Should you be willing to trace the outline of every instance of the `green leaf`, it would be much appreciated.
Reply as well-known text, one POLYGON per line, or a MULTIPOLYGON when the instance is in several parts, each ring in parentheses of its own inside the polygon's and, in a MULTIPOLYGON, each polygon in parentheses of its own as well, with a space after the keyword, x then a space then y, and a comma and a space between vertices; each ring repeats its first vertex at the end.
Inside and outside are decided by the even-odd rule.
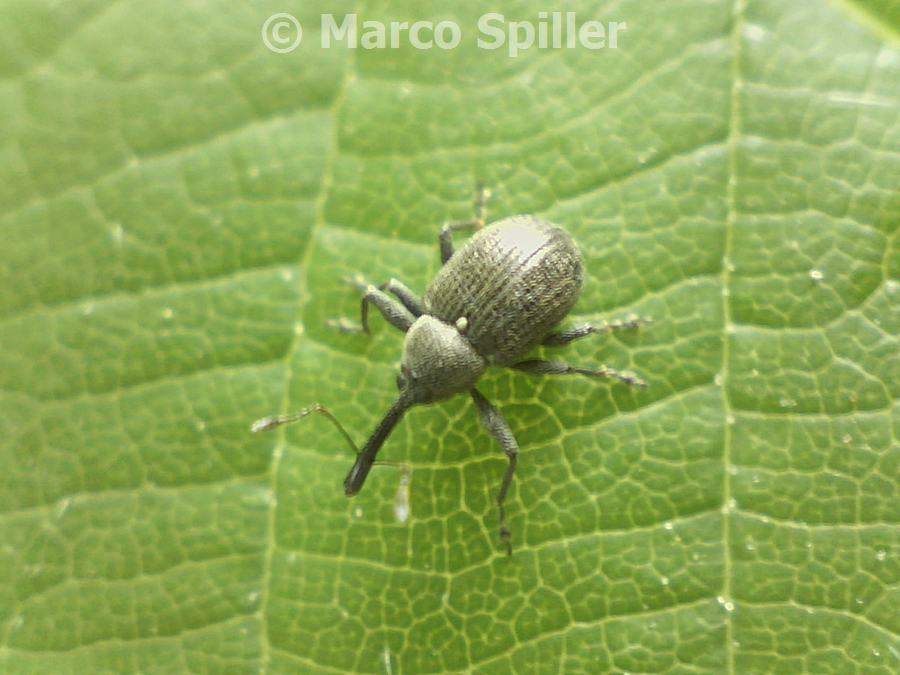
POLYGON ((156 2, 0 0, 0 672, 15 673, 896 673, 900 668, 900 9, 896 0, 785 3, 775 0, 579 3, 558 8, 529 2, 449 3, 156 2), (376 283, 394 276, 421 291, 439 267, 435 234, 441 222, 471 215, 471 194, 480 176, 492 190, 490 217, 534 211, 572 231, 587 260, 588 280, 572 318, 592 321, 652 315, 654 326, 582 340, 556 353, 584 367, 604 363, 639 373, 647 389, 574 377, 538 378, 493 371, 478 386, 505 415, 523 450, 507 506, 515 553, 504 555, 494 500, 506 462, 465 397, 411 411, 386 444, 362 493, 348 500, 340 487, 353 458, 337 430, 319 415, 263 435, 248 432, 254 419, 320 402, 362 443, 391 402, 402 335, 375 316, 372 337, 338 332, 328 321, 359 314, 359 295, 340 279, 358 272, 376 283), (403 30, 398 48, 321 47, 321 13, 386 24, 455 21, 462 34, 458 48, 415 49, 403 30), (547 11, 546 49, 479 48, 479 17, 492 12, 536 28, 547 11), (553 11, 575 12, 578 21, 622 22, 615 48, 553 47, 553 11), (281 55, 265 47, 260 29, 275 13, 290 13, 304 28, 298 49, 281 55))

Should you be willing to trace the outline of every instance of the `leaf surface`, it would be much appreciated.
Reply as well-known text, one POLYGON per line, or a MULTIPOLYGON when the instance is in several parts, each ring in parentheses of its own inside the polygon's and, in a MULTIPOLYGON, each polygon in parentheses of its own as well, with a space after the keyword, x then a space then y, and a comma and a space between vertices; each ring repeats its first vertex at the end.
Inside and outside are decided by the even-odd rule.
POLYGON ((139 2, 1 0, 0 9, 0 507, 0 670, 5 673, 897 673, 900 664, 900 5, 892 1, 782 3, 774 0, 584 3, 563 8, 584 21, 620 22, 616 48, 554 47, 551 13, 543 49, 479 48, 479 19, 490 12, 533 25, 539 43, 542 5, 401 2, 314 6, 298 2, 139 2), (402 335, 375 316, 372 337, 338 332, 328 321, 359 315, 359 295, 340 278, 359 273, 377 284, 393 276, 421 291, 439 267, 436 236, 440 222, 470 217, 472 188, 481 176, 492 190, 489 215, 535 212, 572 231, 586 258, 588 277, 572 321, 652 316, 655 324, 544 351, 586 368, 602 363, 640 373, 646 390, 577 377, 535 378, 510 371, 490 372, 478 387, 504 413, 523 450, 508 504, 515 554, 507 558, 498 540, 495 496, 507 462, 465 397, 411 411, 386 444, 363 492, 348 501, 340 485, 353 459, 338 431, 319 415, 267 434, 250 435, 252 420, 320 402, 362 443, 392 401, 402 335), (455 21, 462 34, 458 48, 415 49, 402 31, 399 48, 321 47, 321 13, 367 21, 390 22, 455 21), (305 31, 297 50, 277 55, 264 46, 259 29, 277 12, 293 14, 305 31))

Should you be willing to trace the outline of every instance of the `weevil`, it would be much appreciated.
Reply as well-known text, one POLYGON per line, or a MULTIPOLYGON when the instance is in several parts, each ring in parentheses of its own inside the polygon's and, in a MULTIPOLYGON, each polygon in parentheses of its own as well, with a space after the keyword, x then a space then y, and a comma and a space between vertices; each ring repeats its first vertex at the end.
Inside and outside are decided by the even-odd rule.
POLYGON ((633 316, 625 320, 596 325, 585 323, 561 330, 556 327, 567 316, 580 296, 584 277, 584 260, 573 238, 564 229, 534 215, 516 215, 485 225, 484 210, 486 190, 480 189, 476 198, 476 216, 473 220, 445 222, 438 235, 442 267, 421 298, 401 282, 393 278, 377 287, 360 279, 347 280, 362 291, 360 330, 369 334, 368 307, 373 304, 390 324, 406 333, 397 380, 399 394, 361 450, 334 417, 318 404, 294 414, 262 418, 253 425, 252 431, 267 430, 317 411, 333 422, 356 453, 356 460, 344 482, 345 495, 352 496, 361 491, 379 450, 404 414, 414 405, 435 403, 462 393, 470 393, 483 426, 495 438, 509 459, 496 499, 499 515, 500 539, 511 555, 511 533, 506 521, 505 500, 515 472, 519 449, 515 436, 500 411, 474 387, 488 367, 508 367, 534 375, 579 373, 583 375, 617 379, 629 385, 646 386, 636 375, 604 366, 594 369, 576 368, 561 360, 522 359, 537 346, 561 346, 588 335, 650 323, 650 319, 633 316), (466 229, 476 231, 458 251, 454 250, 452 233, 466 229))

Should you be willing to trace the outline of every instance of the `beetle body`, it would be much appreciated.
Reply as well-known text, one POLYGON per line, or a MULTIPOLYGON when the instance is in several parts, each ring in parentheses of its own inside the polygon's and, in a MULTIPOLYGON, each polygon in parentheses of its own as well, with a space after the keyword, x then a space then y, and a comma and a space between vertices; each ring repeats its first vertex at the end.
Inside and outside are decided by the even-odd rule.
POLYGON ((499 221, 477 232, 444 265, 423 295, 425 312, 455 327, 464 317, 465 337, 488 365, 501 366, 511 365, 542 342, 570 311, 579 297, 583 281, 583 259, 574 241, 565 230, 535 216, 517 215, 499 221))
MULTIPOLYGON (((439 237, 443 266, 421 298, 395 278, 378 287, 359 281, 354 282, 362 291, 362 330, 368 333, 368 304, 374 304, 389 323, 406 333, 397 380, 399 394, 361 450, 344 483, 346 495, 354 495, 361 489, 383 443, 408 409, 416 404, 430 404, 468 391, 474 401, 482 423, 502 448, 510 461, 497 496, 500 524, 500 535, 510 553, 510 533, 505 520, 504 501, 516 467, 518 448, 517 440, 499 411, 474 386, 489 366, 511 367, 533 375, 576 373, 620 380, 626 383, 643 386, 637 376, 602 366, 594 371, 572 367, 562 361, 520 360, 538 345, 559 346, 596 332, 635 327, 649 320, 635 318, 596 326, 584 323, 562 331, 555 329, 577 302, 583 285, 584 261, 572 237, 564 229, 532 215, 514 215, 484 227, 481 211, 484 193, 479 194, 479 217, 473 221, 445 223, 439 237), (459 251, 453 252, 452 232, 464 229, 478 230, 459 251)), ((298 419, 311 412, 321 412, 334 422, 356 450, 345 430, 318 404, 293 415, 264 418, 252 427, 256 432, 298 419)))
POLYGON ((432 403, 471 390, 487 366, 510 366, 540 343, 569 312, 580 294, 583 276, 582 258, 572 238, 560 228, 534 216, 513 216, 493 224, 479 231, 447 261, 423 296, 423 312, 409 328, 403 350, 399 388, 414 397, 416 403, 432 403))

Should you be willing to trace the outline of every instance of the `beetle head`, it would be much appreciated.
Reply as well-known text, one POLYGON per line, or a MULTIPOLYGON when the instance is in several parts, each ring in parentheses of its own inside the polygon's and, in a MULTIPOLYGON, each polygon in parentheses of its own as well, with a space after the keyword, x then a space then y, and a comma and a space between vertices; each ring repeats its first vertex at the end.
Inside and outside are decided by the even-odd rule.
POLYGON ((486 368, 485 360, 478 355, 465 336, 461 334, 457 326, 445 323, 432 316, 424 315, 418 318, 409 329, 404 344, 401 362, 401 371, 397 379, 400 391, 410 396, 415 403, 431 403, 471 390, 486 368))

